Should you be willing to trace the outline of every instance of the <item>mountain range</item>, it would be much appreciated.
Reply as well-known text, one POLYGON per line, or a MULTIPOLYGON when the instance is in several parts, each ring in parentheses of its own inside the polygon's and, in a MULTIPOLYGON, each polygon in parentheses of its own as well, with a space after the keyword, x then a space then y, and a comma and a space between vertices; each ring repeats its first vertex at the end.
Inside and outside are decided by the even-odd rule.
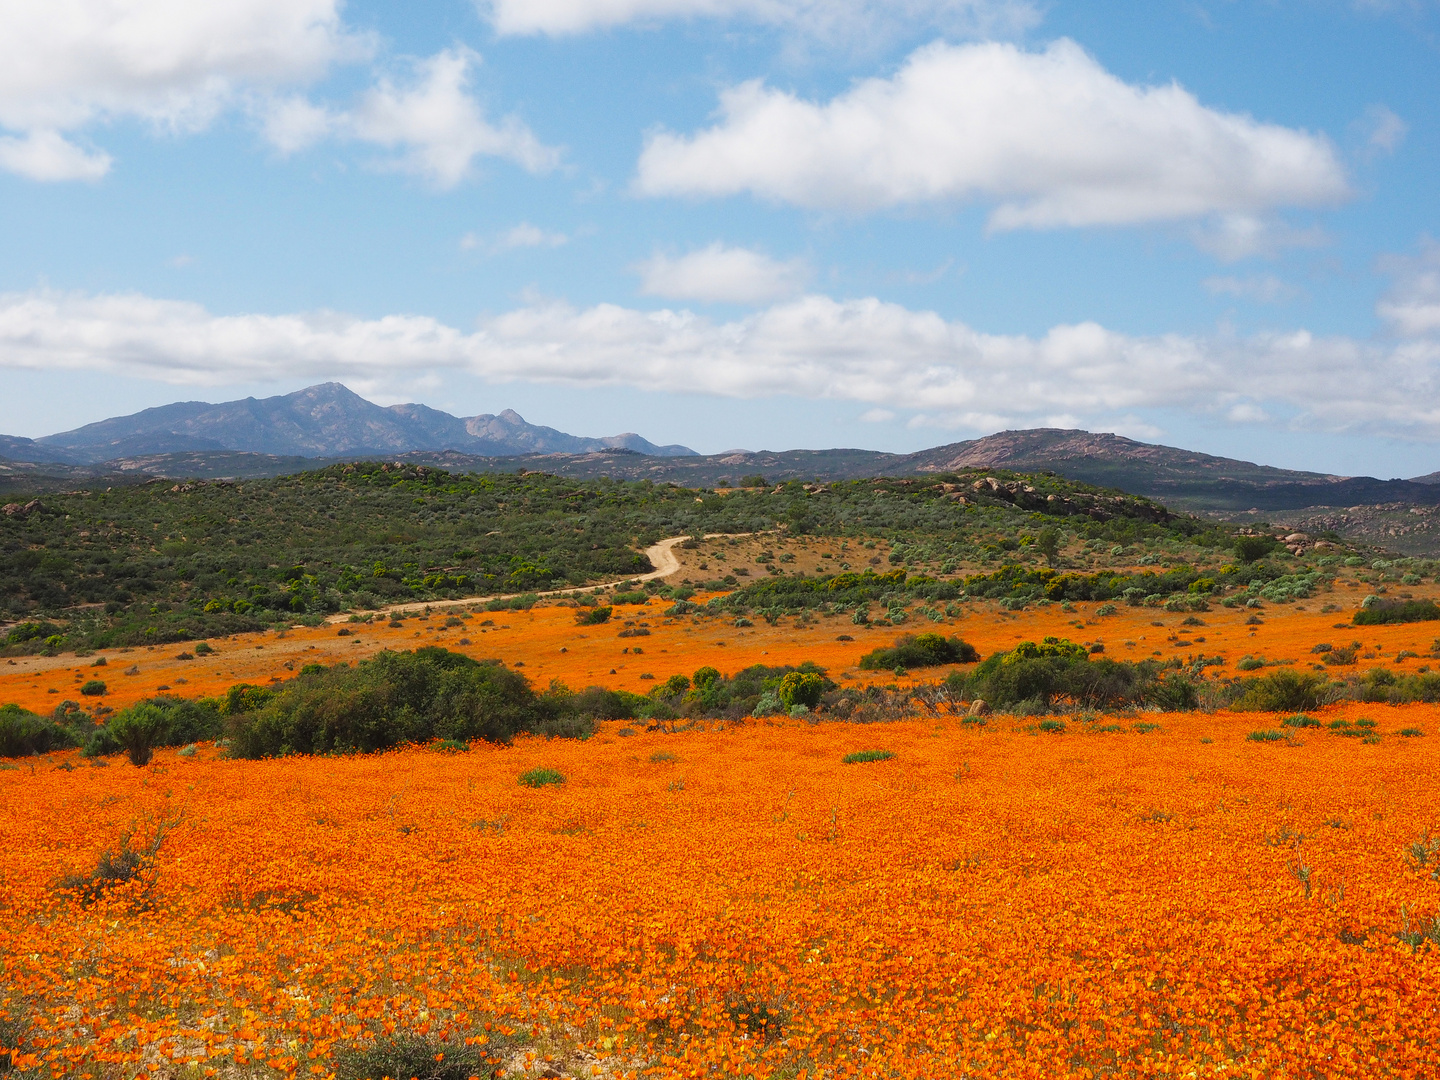
POLYGON ((285 457, 320 458, 387 456, 425 450, 452 450, 481 456, 508 456, 538 453, 580 454, 608 450, 624 450, 657 457, 693 455, 695 451, 679 445, 658 446, 631 432, 605 438, 581 438, 550 428, 529 424, 514 410, 463 418, 419 404, 377 406, 337 383, 325 383, 290 394, 263 399, 250 398, 222 403, 180 402, 106 420, 34 440, 0 435, 0 456, 19 461, 80 465, 96 465, 135 457, 194 452, 241 452, 285 457))
POLYGON ((220 403, 186 402, 146 410, 34 440, 0 435, 0 489, 20 491, 86 482, 128 482, 148 478, 248 478, 289 474, 340 460, 370 457, 411 460, 457 471, 535 469, 579 478, 604 476, 701 486, 734 483, 759 475, 772 482, 942 473, 974 468, 1053 472, 1068 478, 1151 497, 1175 508, 1238 520, 1263 519, 1309 529, 1327 529, 1412 554, 1440 554, 1440 473, 1390 480, 1283 469, 1100 433, 1066 429, 1008 431, 903 455, 851 448, 699 454, 683 445, 658 446, 633 433, 589 439, 530 424, 513 411, 462 418, 418 404, 379 407, 337 383, 327 383, 282 396, 220 403))

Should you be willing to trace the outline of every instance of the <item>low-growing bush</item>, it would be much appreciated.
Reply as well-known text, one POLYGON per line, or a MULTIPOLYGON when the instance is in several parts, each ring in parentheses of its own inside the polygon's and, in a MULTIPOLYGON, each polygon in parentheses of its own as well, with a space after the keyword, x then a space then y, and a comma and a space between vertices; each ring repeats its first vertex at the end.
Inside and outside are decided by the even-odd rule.
POLYGON ((563 774, 553 768, 543 767, 536 767, 521 774, 518 780, 519 785, 534 788, 564 784, 566 779, 563 774))
POLYGON ((353 667, 342 664, 302 673, 253 710, 230 717, 231 754, 239 758, 259 758, 298 753, 370 752, 437 739, 508 741, 520 733, 585 737, 593 731, 593 721, 576 713, 575 695, 563 690, 538 696, 523 676, 494 661, 480 661, 433 646, 410 652, 383 651, 353 667))
POLYGON ((75 745, 74 737, 69 729, 56 722, 13 704, 0 706, 0 758, 7 758, 36 755, 75 745))
POLYGON ((107 684, 101 680, 96 679, 86 681, 80 688, 80 693, 85 696, 103 696, 107 691, 107 684))
MULTIPOLYGON (((84 755, 93 759, 125 751, 135 765, 147 764, 155 748, 180 746, 218 738, 225 731, 221 702, 209 700, 195 701, 163 696, 157 696, 137 703, 114 715, 109 722, 90 733, 84 744, 84 755)), ((230 695, 243 697, 246 686, 231 687, 230 695)))
POLYGON ((865 763, 892 759, 896 755, 890 750, 866 750, 847 753, 842 759, 842 763, 847 764, 865 763))
POLYGON ((1285 739, 1285 735, 1282 731, 1271 729, 1251 731, 1246 737, 1247 741, 1266 742, 1270 742, 1281 741, 1285 739))
POLYGON ((1354 625, 1376 625, 1440 620, 1440 607, 1430 600, 1409 600, 1390 602, 1383 601, 1358 609, 1353 618, 1354 625))
POLYGON ((1318 708, 1326 702, 1331 685, 1323 675, 1280 668, 1269 675, 1242 681, 1240 696, 1229 707, 1237 711, 1281 711, 1296 712, 1318 708))
POLYGON ((608 622, 614 609, 610 606, 600 606, 594 608, 577 610, 575 622, 579 625, 598 625, 608 622))
POLYGON ((917 635, 903 635, 897 639, 892 647, 877 649, 861 657, 859 667, 864 670, 883 670, 898 667, 913 668, 977 662, 981 657, 973 646, 957 637, 947 637, 934 632, 917 635))
POLYGON ((463 1043, 448 1042, 435 1036, 410 1033, 397 1033, 379 1037, 370 1045, 342 1050, 335 1059, 335 1080, 380 1080, 385 1077, 421 1080, 495 1080, 504 1074, 503 1056, 512 1049, 510 1040, 491 1036, 483 1046, 468 1046, 463 1043))
POLYGON ((1149 703, 1171 711, 1195 708, 1199 692, 1193 679, 1152 661, 1133 662, 1093 657, 1083 645, 1049 636, 1040 643, 1021 642, 1008 652, 993 654, 969 673, 954 672, 944 683, 950 692, 965 698, 980 698, 996 708, 1025 713, 1045 712, 1057 704, 1092 710, 1104 710, 1149 703))
POLYGON ((1282 726, 1293 728, 1318 728, 1322 725, 1319 720, 1305 714, 1301 713, 1288 716, 1281 721, 1282 726))

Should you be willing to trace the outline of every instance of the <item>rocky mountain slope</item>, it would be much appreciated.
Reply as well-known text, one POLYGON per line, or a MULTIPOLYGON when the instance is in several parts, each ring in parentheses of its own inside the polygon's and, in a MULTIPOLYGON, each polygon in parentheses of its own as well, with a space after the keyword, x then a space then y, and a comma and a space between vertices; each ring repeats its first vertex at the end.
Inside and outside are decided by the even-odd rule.
POLYGON ((513 411, 462 418, 416 403, 379 407, 337 383, 324 383, 287 395, 220 403, 180 402, 110 419, 34 440, 0 436, 0 456, 19 461, 90 465, 147 456, 213 452, 243 452, 283 457, 326 458, 396 455, 419 450, 451 450, 486 456, 538 453, 581 453, 618 449, 661 457, 694 454, 687 446, 658 446, 631 432, 604 438, 584 438, 529 423, 513 411))

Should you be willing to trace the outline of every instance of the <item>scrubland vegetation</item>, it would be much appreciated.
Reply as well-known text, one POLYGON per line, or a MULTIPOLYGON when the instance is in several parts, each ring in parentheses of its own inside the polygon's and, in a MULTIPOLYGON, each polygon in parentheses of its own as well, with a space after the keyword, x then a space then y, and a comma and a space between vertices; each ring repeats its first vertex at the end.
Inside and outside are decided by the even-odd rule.
POLYGON ((0 1069, 35 1078, 527 1077, 1424 1076, 1440 1072, 1440 825, 1434 811, 1440 637, 1429 646, 1435 564, 1284 542, 1168 514, 1154 504, 1041 477, 973 476, 706 491, 525 476, 464 478, 373 465, 259 483, 47 497, 47 515, 0 525, 5 551, 31 553, 3 579, 14 687, 31 707, 0 706, 0 1069), (687 534, 679 576, 638 584, 639 547, 687 534), (621 584, 540 602, 545 586, 621 584), (463 595, 480 599, 432 618, 422 605, 463 595), (207 636, 177 654, 143 644, 207 636), (62 669, 57 653, 109 652, 62 669), (338 626, 293 628, 351 608, 338 626), (410 619, 372 605, 414 600, 410 619))

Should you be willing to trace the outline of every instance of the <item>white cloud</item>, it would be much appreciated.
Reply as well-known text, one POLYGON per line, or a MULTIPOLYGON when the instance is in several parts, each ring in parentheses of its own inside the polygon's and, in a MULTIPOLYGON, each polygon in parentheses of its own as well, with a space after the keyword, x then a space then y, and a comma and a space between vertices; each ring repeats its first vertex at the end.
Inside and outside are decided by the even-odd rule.
POLYGON ((803 258, 780 262, 752 249, 725 246, 717 241, 703 249, 675 258, 658 253, 638 267, 642 277, 642 294, 674 299, 752 304, 790 297, 802 292, 811 272, 803 258))
POLYGON ((1241 299, 1246 299, 1261 303, 1280 303, 1294 298, 1300 294, 1299 290, 1273 275, 1262 275, 1243 278, 1231 276, 1215 276, 1207 278, 1201 284, 1212 295, 1226 295, 1241 299))
POLYGON ((113 159, 102 152, 87 152, 53 130, 33 130, 20 137, 0 136, 0 169, 37 181, 98 180, 108 173, 113 159))
POLYGON ((489 123, 475 99, 468 93, 471 67, 479 58, 466 49, 450 49, 418 63, 415 81, 401 87, 385 77, 363 97, 357 108, 344 118, 344 126, 358 139, 400 151, 387 167, 424 176, 441 187, 452 187, 468 177, 476 157, 489 156, 510 159, 533 173, 546 171, 559 164, 559 151, 542 145, 525 124, 515 117, 506 117, 497 124, 489 123))
POLYGON ((938 42, 914 52, 894 77, 866 79, 827 103, 811 103, 753 80, 722 92, 719 123, 690 137, 661 131, 650 135, 639 160, 635 188, 646 196, 724 196, 742 193, 810 208, 861 211, 908 204, 992 201, 991 226, 1000 229, 1140 223, 1221 215, 1256 215, 1275 207, 1329 205, 1348 197, 1348 183, 1330 142, 1320 136, 1206 108, 1180 86, 1136 87, 1120 82, 1072 41, 1060 40, 1038 54, 1000 43, 953 45, 938 42))
POLYGON ((1424 241, 1419 256, 1411 257, 1390 256, 1381 261, 1380 268, 1394 277, 1392 287, 1377 305, 1377 313, 1388 323, 1395 334, 1406 338, 1440 337, 1440 242, 1424 241))
POLYGON ((1261 423, 1269 420, 1270 416, 1264 409, 1250 402, 1241 402, 1231 407, 1226 414, 1226 418, 1233 423, 1261 423))
POLYGON ((8 141, 0 166, 36 179, 94 179, 110 161, 104 154, 87 154, 61 138, 88 124, 134 117, 173 131, 200 131, 221 111, 246 96, 308 83, 322 76, 334 61, 364 56, 370 42, 344 28, 339 14, 340 0, 227 0, 223 4, 184 0, 9 0, 0 6, 0 127, 21 135, 21 150, 8 141))
POLYGON ((214 316, 198 305, 131 294, 95 296, 38 291, 0 296, 0 366, 45 371, 97 371, 196 386, 320 377, 391 381, 449 368, 494 381, 522 380, 752 398, 778 395, 857 402, 870 408, 923 413, 929 420, 992 430, 1068 417, 1087 425, 1153 408, 1221 415, 1249 406, 1288 416, 1295 427, 1440 439, 1440 339, 1414 338, 1388 345, 1298 331, 1248 337, 1130 336, 1090 323, 1056 326, 1041 337, 985 334, 941 316, 871 299, 840 301, 811 294, 738 319, 720 323, 683 310, 642 311, 604 304, 581 310, 559 303, 538 303, 481 321, 468 333, 423 316, 398 315, 372 320, 326 311, 284 315, 214 316))
POLYGON ((859 418, 862 422, 871 423, 885 423, 894 420, 897 414, 892 410, 880 408, 874 408, 862 413, 859 418))
POLYGON ((1297 228, 1271 215, 1243 213, 1221 214, 1192 229, 1191 235, 1196 246, 1224 262, 1235 262, 1255 256, 1273 258, 1286 249, 1321 247, 1328 243, 1328 237, 1320 227, 1297 228))
POLYGON ((1368 147, 1372 153, 1392 153, 1402 144, 1409 130, 1409 125, 1401 118, 1386 106, 1377 104, 1368 108, 1360 126, 1368 147))
POLYGON ((1026 0, 479 0, 479 6, 500 35, 570 35, 636 23, 653 25, 665 20, 703 18, 734 19, 793 29, 823 40, 857 40, 904 27, 924 26, 959 35, 1003 36, 1030 28, 1040 21, 1036 6, 1026 0))
POLYGON ((376 163, 380 168, 420 175, 440 188, 452 188, 471 176, 477 157, 498 157, 511 160, 532 172, 544 172, 559 164, 560 151, 543 145, 520 119, 509 116, 494 125, 470 91, 471 71, 480 58, 468 49, 455 47, 413 63, 412 78, 400 83, 385 75, 348 110, 331 110, 296 96, 271 100, 263 106, 263 132, 272 145, 285 155, 300 151, 327 137, 354 140, 397 151, 396 156, 376 163))
POLYGON ((267 141, 282 154, 289 155, 306 149, 330 135, 340 124, 339 119, 326 108, 297 95, 267 100, 262 107, 262 131, 267 141))

